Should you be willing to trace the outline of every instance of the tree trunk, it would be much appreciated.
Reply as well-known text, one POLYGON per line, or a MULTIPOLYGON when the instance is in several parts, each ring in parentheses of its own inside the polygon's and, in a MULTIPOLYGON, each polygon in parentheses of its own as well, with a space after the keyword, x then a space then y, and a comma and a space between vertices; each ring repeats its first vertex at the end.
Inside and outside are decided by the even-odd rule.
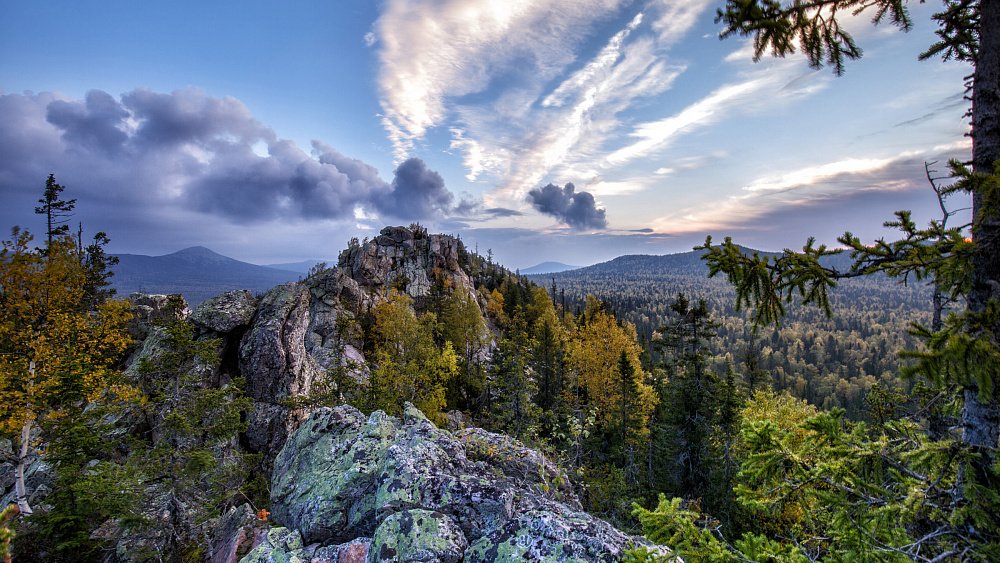
MULTIPOLYGON (((991 173, 1000 157, 1000 0, 981 0, 979 30, 980 41, 973 80, 973 110, 972 114, 973 166, 976 173, 991 173)), ((974 312, 983 311, 991 300, 1000 300, 1000 216, 995 212, 1000 195, 978 191, 973 194, 973 205, 977 215, 973 231, 976 249, 973 259, 973 284, 968 299, 968 308, 974 312)), ((962 411, 963 441, 984 455, 979 468, 986 469, 995 462, 1000 426, 1000 374, 992 374, 993 388, 989 393, 983 393, 976 382, 967 382, 964 391, 965 404, 962 411)), ((995 343, 1000 331, 999 326, 994 328, 995 343)))
POLYGON ((28 502, 25 478, 25 468, 28 463, 28 454, 32 425, 30 417, 23 424, 20 440, 17 465, 15 471, 15 484, 16 502, 21 513, 25 515, 29 515, 33 512, 28 502))

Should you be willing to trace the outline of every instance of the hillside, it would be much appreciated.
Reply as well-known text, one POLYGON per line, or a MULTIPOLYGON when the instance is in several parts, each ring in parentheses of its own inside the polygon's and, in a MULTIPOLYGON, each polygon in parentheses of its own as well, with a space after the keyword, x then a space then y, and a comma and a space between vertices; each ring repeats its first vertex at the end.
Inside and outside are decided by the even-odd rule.
POLYGON ((575 266, 566 264, 559 262, 548 261, 530 267, 521 269, 520 274, 527 275, 561 272, 580 268, 580 266, 575 266))
POLYGON ((182 294, 190 305, 197 305, 211 297, 226 291, 238 289, 247 289, 255 293, 262 293, 279 284, 299 279, 303 275, 295 271, 277 269, 243 262, 224 256, 204 247, 198 246, 184 249, 174 253, 160 256, 125 254, 117 255, 120 262, 114 269, 115 274, 111 281, 119 296, 125 297, 134 292, 172 294, 182 294))
MULTIPOLYGON (((879 277, 844 280, 831 293, 832 316, 828 318, 818 308, 788 304, 788 316, 780 327, 766 327, 754 338, 746 311, 735 310, 735 291, 723 276, 708 278, 708 268, 701 258, 701 250, 667 255, 628 255, 581 269, 561 273, 527 276, 531 280, 550 290, 554 282, 558 299, 564 300, 568 310, 579 310, 586 295, 593 295, 606 302, 617 316, 634 324, 652 359, 659 359, 659 351, 652 343, 653 334, 671 318, 670 306, 679 292, 693 299, 704 299, 715 320, 721 324, 712 347, 715 367, 722 374, 730 363, 739 368, 754 356, 775 386, 823 407, 842 406, 853 418, 862 416, 864 391, 877 381, 889 386, 899 386, 897 351, 916 346, 907 331, 913 321, 923 322, 929 319, 930 303, 929 289, 922 285, 904 285, 879 277)), ((824 259, 827 264, 842 270, 850 266, 850 256, 838 255, 824 259)))

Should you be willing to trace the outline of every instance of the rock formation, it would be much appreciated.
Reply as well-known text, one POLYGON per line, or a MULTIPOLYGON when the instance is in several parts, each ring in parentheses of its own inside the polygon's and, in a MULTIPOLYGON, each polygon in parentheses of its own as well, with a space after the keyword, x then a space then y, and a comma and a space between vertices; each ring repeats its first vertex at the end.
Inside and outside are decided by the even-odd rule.
POLYGON ((401 421, 378 411, 367 417, 351 406, 318 409, 288 440, 276 459, 271 488, 272 518, 283 525, 261 535, 241 563, 280 561, 344 561, 346 551, 369 562, 394 561, 618 561, 629 546, 646 545, 644 540, 627 535, 582 511, 566 477, 558 467, 511 438, 474 428, 452 433, 437 428, 417 409, 407 404, 401 421))

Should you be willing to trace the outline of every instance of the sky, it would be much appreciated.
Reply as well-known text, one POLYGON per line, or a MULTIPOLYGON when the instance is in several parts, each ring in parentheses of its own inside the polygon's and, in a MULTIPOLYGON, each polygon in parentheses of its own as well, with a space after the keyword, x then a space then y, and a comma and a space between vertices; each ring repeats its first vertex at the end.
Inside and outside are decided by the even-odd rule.
MULTIPOLYGON (((846 230, 869 240, 889 234, 880 225, 899 209, 910 209, 920 224, 941 215, 926 177, 925 162, 942 173, 949 158, 970 158, 964 83, 970 66, 918 57, 934 40, 933 5, 910 3, 914 26, 908 33, 858 14, 845 22, 865 52, 838 77, 829 68, 811 69, 802 55, 754 61, 751 40, 735 36, 720 41, 715 12, 722 2, 694 0, 404 0, 145 2, 130 0, 0 1, 0 226, 45 230, 32 211, 50 173, 55 174, 86 233, 107 231, 112 252, 160 255, 198 244, 241 260, 263 264, 315 259, 334 261, 350 237, 375 237, 383 226, 415 223, 452 235, 513 269, 551 260, 584 266, 625 254, 686 252, 710 235, 767 250, 801 246, 809 235, 831 245, 846 230)), ((956 195, 952 208, 969 205, 956 195)))

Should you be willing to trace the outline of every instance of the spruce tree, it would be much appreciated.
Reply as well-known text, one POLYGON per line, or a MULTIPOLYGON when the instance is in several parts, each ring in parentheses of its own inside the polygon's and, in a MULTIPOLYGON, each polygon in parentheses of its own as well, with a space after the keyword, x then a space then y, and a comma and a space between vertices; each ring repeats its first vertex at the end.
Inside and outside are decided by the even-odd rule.
POLYGON ((65 200, 61 198, 65 187, 57 183, 53 174, 50 174, 47 179, 43 197, 37 201, 42 205, 35 207, 35 213, 45 216, 46 222, 47 248, 51 246, 54 239, 68 235, 69 231, 68 219, 72 216, 77 199, 65 200))

